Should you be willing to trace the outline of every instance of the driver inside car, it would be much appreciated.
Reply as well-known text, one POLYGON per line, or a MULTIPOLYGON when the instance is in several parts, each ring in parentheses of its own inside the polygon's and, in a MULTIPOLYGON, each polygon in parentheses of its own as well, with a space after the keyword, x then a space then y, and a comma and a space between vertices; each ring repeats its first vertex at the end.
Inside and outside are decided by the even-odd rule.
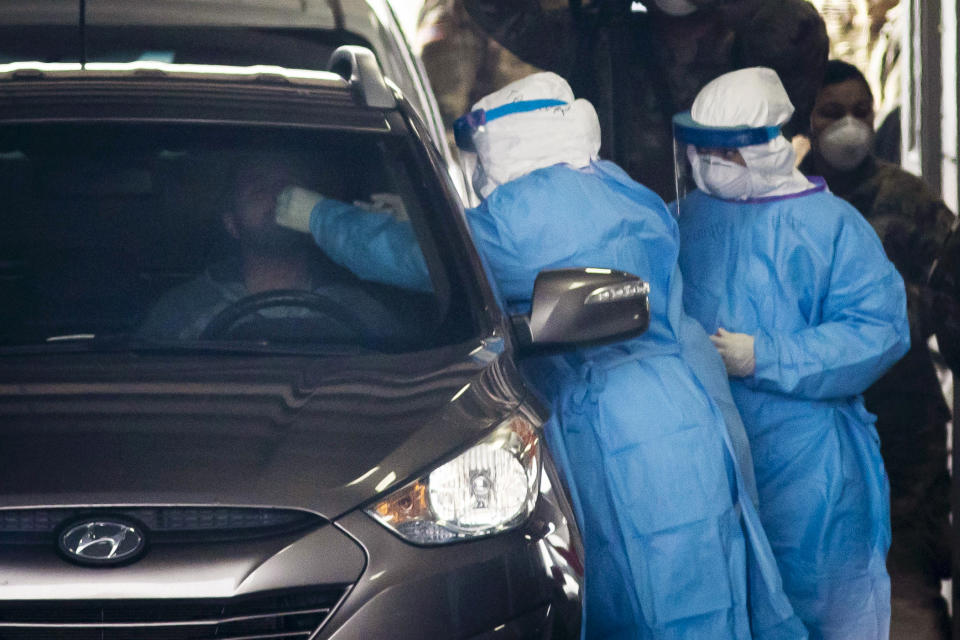
POLYGON ((274 209, 277 196, 289 184, 310 185, 309 163, 290 153, 239 154, 228 182, 227 206, 220 217, 224 230, 235 241, 232 255, 209 266, 198 276, 166 292, 150 310, 139 331, 141 337, 153 340, 191 340, 234 337, 275 338, 271 330, 285 319, 296 318, 304 320, 302 335, 292 334, 293 339, 310 339, 309 319, 326 320, 325 339, 338 337, 331 324, 352 324, 339 330, 339 337, 348 341, 376 342, 398 333, 400 319, 380 301, 385 297, 376 287, 360 281, 347 270, 335 264, 304 235, 277 225, 274 220, 274 209), (234 321, 214 324, 216 318, 235 310, 234 321), (258 294, 263 304, 244 305, 258 294), (315 317, 319 315, 332 315, 332 319, 315 317), (248 324, 248 332, 241 331, 244 324, 248 324))

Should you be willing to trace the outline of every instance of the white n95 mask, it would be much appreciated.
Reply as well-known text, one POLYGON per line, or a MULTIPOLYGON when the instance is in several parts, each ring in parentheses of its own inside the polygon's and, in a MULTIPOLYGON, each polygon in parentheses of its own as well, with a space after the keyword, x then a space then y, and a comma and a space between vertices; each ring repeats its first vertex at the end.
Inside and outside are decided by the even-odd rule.
POLYGON ((843 171, 848 171, 857 167, 870 153, 873 145, 874 131, 869 125, 861 120, 849 115, 826 127, 819 137, 818 150, 826 162, 836 169, 843 171))
POLYGON ((697 10, 697 6, 687 0, 655 0, 656 6, 665 13, 672 16, 685 16, 690 14, 697 10))
POLYGON ((751 182, 750 173, 746 166, 708 154, 697 154, 695 161, 691 163, 694 180, 700 189, 715 197, 732 200, 749 198, 751 194, 751 182))

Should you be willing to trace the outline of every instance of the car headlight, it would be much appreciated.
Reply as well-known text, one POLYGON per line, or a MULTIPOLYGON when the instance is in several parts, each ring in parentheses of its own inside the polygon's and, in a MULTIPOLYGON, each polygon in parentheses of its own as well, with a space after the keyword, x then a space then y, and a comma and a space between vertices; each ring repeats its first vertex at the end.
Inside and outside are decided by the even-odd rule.
POLYGON ((541 466, 540 432, 527 418, 517 415, 507 420, 481 441, 453 459, 391 494, 367 509, 367 513, 405 539, 418 544, 441 544, 476 538, 501 532, 519 525, 531 514, 538 496, 541 466))

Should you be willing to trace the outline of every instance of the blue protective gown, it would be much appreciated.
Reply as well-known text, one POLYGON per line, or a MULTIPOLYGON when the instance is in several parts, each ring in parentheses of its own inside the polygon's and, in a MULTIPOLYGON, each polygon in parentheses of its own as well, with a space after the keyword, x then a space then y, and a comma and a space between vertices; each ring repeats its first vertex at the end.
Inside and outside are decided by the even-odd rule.
MULTIPOLYGON (((651 326, 643 336, 616 345, 579 351, 526 363, 532 379, 553 405, 554 413, 546 428, 550 446, 573 491, 586 547, 586 636, 590 638, 806 638, 806 632, 790 607, 754 505, 752 472, 745 479, 739 467, 751 468, 748 445, 719 358, 699 324, 683 315, 677 253, 677 227, 661 199, 608 162, 599 162, 581 171, 557 164, 500 186, 467 217, 476 242, 507 304, 529 305, 536 275, 543 269, 583 266, 614 268, 640 275, 651 284, 651 326), (736 437, 732 443, 725 427, 724 413, 736 437)), ((410 288, 429 289, 427 270, 410 227, 386 214, 362 214, 348 205, 325 200, 314 210, 310 226, 317 243, 332 258, 363 277, 410 288)))
POLYGON ((738 203, 720 200, 697 190, 680 203, 681 270, 685 275, 684 306, 710 333, 722 328, 755 336, 756 371, 752 377, 731 380, 733 395, 747 428, 755 464, 762 521, 776 555, 791 602, 815 639, 848 640, 887 638, 890 591, 884 560, 890 543, 888 487, 872 416, 865 410, 860 394, 907 351, 909 344, 904 285, 872 228, 854 208, 826 191, 821 182, 815 188, 795 196, 738 203))

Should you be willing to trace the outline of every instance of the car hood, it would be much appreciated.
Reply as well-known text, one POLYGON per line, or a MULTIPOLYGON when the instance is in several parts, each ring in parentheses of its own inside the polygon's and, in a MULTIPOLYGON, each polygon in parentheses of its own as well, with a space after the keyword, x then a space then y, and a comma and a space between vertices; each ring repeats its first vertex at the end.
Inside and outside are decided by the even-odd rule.
POLYGON ((296 358, 273 356, 138 356, 131 354, 90 354, 5 358, 0 363, 0 502, 7 507, 145 505, 218 505, 302 508, 331 519, 422 472, 480 438, 483 432, 518 408, 523 387, 511 360, 477 343, 406 356, 296 358))

